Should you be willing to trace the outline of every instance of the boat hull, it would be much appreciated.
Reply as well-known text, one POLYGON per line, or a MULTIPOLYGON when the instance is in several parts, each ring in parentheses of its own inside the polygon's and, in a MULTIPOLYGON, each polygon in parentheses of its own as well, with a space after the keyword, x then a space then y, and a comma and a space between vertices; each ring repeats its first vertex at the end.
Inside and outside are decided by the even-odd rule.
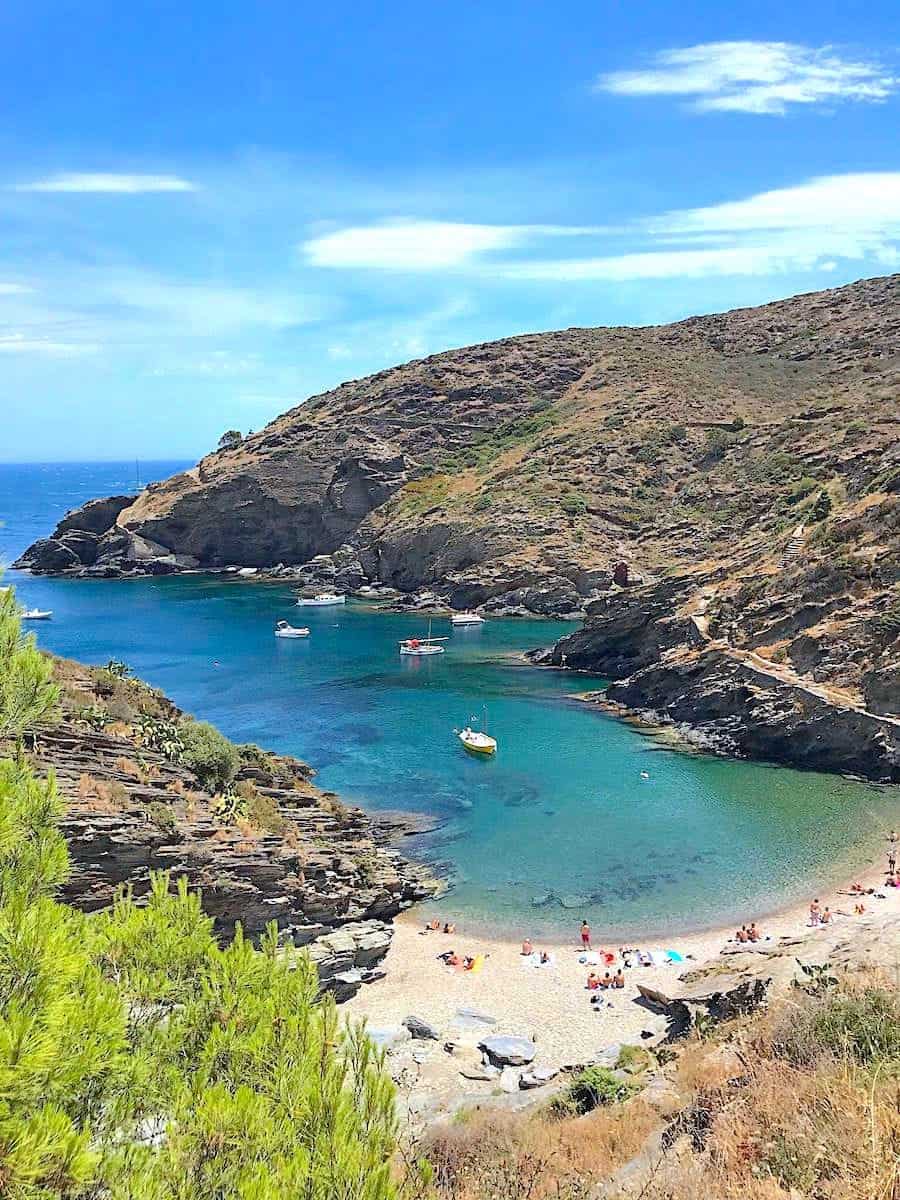
POLYGON ((324 607, 342 605, 346 603, 346 596, 335 597, 319 598, 321 597, 309 598, 301 597, 297 599, 296 606, 307 607, 324 607))
POLYGON ((485 735, 479 735, 475 737, 467 737, 464 733, 458 735, 461 743, 466 750, 470 753, 484 757, 491 756, 496 753, 497 747, 496 740, 485 735))

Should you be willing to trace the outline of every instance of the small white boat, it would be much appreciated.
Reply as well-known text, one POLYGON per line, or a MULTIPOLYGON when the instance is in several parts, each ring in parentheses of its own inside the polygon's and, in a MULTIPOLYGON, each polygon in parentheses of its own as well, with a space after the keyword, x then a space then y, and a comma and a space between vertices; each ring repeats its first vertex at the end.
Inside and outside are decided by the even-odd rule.
POLYGON ((35 608, 24 611, 22 615, 22 620, 49 620, 52 616, 52 610, 40 610, 35 608))
POLYGON ((303 627, 294 627, 284 620, 280 620, 276 623, 274 633, 276 637, 292 639, 308 637, 310 633, 309 628, 303 627))
POLYGON ((343 594, 329 593, 320 593, 312 597, 299 596, 297 600, 297 605, 304 607, 344 605, 347 597, 343 594))
POLYGON ((444 653, 444 647, 438 643, 447 641, 447 638, 434 638, 431 634, 431 622, 429 621, 428 637, 422 639, 413 637, 404 640, 399 643, 400 655, 429 656, 444 653))
POLYGON ((479 755, 493 755, 497 750, 497 740, 487 734, 487 723, 486 710, 483 711, 482 730, 472 729, 471 724, 474 718, 470 719, 470 725, 463 729, 454 731, 466 750, 479 755))
POLYGON ((485 619, 478 614, 470 611, 451 614, 451 623, 454 627, 479 626, 485 623, 485 619))

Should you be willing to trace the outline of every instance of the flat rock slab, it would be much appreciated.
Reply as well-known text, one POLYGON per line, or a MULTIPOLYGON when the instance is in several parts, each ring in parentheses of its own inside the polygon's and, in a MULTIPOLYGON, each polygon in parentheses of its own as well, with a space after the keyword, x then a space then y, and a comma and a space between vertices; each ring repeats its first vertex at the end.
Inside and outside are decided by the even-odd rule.
POLYGON ((541 1087, 552 1081, 559 1073, 559 1067, 553 1066, 533 1067, 519 1075, 519 1090, 528 1090, 541 1087))
POLYGON ((492 1062, 501 1066, 519 1066, 526 1065, 532 1062, 536 1054, 536 1048, 532 1040, 519 1036, 497 1035, 485 1039, 479 1043, 479 1048, 484 1051, 492 1062))
POLYGON ((497 1018, 473 1008, 466 1007, 458 1009, 455 1015, 454 1024, 462 1028, 476 1028, 480 1026, 494 1026, 497 1022, 497 1018))

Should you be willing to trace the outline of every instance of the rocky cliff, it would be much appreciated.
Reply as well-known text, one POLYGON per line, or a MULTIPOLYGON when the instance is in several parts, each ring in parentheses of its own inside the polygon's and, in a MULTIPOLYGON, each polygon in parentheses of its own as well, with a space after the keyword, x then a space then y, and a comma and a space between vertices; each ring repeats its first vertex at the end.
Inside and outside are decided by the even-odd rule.
MULTIPOLYGON (((882 750, 840 756, 846 766, 877 777, 894 777, 900 670, 900 275, 661 327, 577 329, 519 337, 441 354, 352 382, 305 402, 237 445, 207 456, 195 468, 133 496, 97 502, 67 517, 51 537, 30 547, 18 566, 101 576, 199 567, 277 567, 301 581, 346 589, 381 584, 440 603, 504 613, 590 613, 586 627, 550 658, 631 681, 622 701, 687 721, 702 692, 727 696, 709 719, 723 746, 815 765, 834 761, 811 748, 838 736, 831 724, 842 705, 859 716, 882 750), (773 691, 782 712, 807 709, 812 730, 783 740, 735 731, 734 705, 759 687, 773 691), (659 674, 666 654, 701 655, 703 669, 659 674), (709 659, 710 642, 725 656, 709 659)), ((858 726, 844 717, 848 738, 858 726)))
POLYGON ((313 786, 313 771, 303 763, 248 746, 240 748, 239 766, 224 795, 212 795, 171 749, 182 715, 164 696, 138 681, 56 659, 56 675, 62 687, 63 720, 39 731, 30 739, 29 750, 41 769, 54 772, 67 809, 63 822, 73 869, 62 896, 85 911, 110 905, 122 884, 141 894, 149 888, 151 872, 166 870, 201 890, 204 907, 223 936, 231 936, 237 922, 254 938, 273 920, 285 945, 307 948, 318 965, 323 986, 344 1000, 373 978, 391 940, 390 918, 436 889, 425 870, 405 860, 392 843, 405 830, 398 818, 380 823, 313 786))

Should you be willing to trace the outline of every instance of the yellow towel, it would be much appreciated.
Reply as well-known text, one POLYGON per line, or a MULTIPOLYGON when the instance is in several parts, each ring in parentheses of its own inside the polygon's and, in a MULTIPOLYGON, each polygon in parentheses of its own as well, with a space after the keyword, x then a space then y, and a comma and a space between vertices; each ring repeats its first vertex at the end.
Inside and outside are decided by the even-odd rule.
POLYGON ((474 958, 468 970, 473 974, 479 972, 484 964, 485 958, 485 954, 477 954, 474 958))

